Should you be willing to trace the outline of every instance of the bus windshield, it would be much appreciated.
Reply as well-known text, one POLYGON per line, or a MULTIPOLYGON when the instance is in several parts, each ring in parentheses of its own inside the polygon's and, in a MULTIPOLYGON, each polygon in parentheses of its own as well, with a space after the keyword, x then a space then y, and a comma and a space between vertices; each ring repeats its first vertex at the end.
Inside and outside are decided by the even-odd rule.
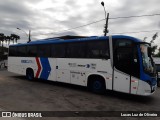
POLYGON ((154 69, 152 59, 148 52, 149 51, 149 47, 151 47, 147 44, 142 44, 140 45, 142 56, 143 66, 145 74, 146 73, 153 73, 154 71, 154 69))

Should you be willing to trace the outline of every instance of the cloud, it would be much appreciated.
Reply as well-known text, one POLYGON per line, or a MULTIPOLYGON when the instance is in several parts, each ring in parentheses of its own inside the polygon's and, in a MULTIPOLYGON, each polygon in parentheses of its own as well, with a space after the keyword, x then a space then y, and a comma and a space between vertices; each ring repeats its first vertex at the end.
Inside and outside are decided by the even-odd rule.
MULTIPOLYGON (((57 0, 22 0, 18 1, 12 0, 1 0, 0 5, 0 17, 1 15, 0 23, 0 32, 8 35, 14 33, 20 35, 23 41, 27 41, 27 37, 25 33, 21 31, 16 30, 17 26, 27 32, 27 34, 30 29, 32 32, 32 37, 34 40, 37 39, 59 35, 69 35, 67 34, 76 35, 83 35, 88 36, 103 35, 103 32, 105 21, 101 21, 101 22, 80 28, 76 29, 73 29, 69 31, 62 31, 96 21, 104 18, 104 10, 100 3, 102 2, 98 0, 84 0, 86 1, 78 0, 65 0, 61 1, 57 0), (50 33, 56 33, 58 34, 47 34, 50 33)), ((110 18, 124 16, 129 16, 158 13, 160 10, 159 5, 159 1, 157 0, 148 1, 144 0, 133 0, 135 1, 127 0, 109 0, 105 2, 106 11, 110 13, 110 18)), ((160 28, 160 20, 159 22, 160 16, 156 16, 152 17, 135 18, 125 19, 118 19, 114 20, 109 18, 109 29, 110 33, 121 32, 126 32, 148 30, 156 29, 160 28)), ((153 33, 142 33, 138 34, 129 34, 136 37, 144 38, 144 36, 151 37, 153 33)))
POLYGON ((11 30, 18 28, 16 27, 24 28, 25 28, 25 29, 30 27, 31 25, 28 20, 27 18, 29 18, 34 15, 33 11, 29 10, 27 6, 26 7, 25 3, 18 1, 20 2, 16 2, 12 0, 2 0, 0 4, 0 17, 1 15, 0 24, 0 31, 6 34, 11 34, 12 32, 11 30))

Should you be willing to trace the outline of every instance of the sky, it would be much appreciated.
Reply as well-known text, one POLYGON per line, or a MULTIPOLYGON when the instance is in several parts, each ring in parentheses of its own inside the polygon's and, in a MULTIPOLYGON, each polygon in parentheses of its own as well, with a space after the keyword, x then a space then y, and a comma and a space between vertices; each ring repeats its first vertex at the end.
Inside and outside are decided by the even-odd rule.
MULTIPOLYGON (((93 36, 102 36, 105 34, 103 33, 105 21, 101 19, 105 19, 105 14, 103 6, 101 4, 101 0, 0 0, 0 33, 4 33, 5 35, 9 35, 13 33, 18 35, 22 38, 18 41, 21 43, 27 42, 28 38, 27 36, 30 29, 31 31, 31 40, 37 40, 47 38, 55 37, 65 35, 70 35, 93 36), (73 28, 97 21, 101 20, 102 21, 83 27, 75 29, 71 29, 73 28), (21 30, 15 29, 20 28, 21 30)), ((112 18, 134 16, 160 14, 160 0, 103 0, 105 4, 106 12, 109 13, 109 22, 108 27, 109 31, 108 35, 124 33, 124 35, 127 35, 143 39, 147 37, 146 41, 149 42, 154 34, 157 32, 160 32, 160 19, 160 15, 144 17, 139 17, 123 19, 110 19, 112 18), (140 31, 151 31, 153 32, 127 33, 129 32, 138 32, 140 31), (152 30, 159 30, 159 31, 152 31, 152 30)), ((160 45, 160 36, 155 40, 155 44, 160 45)))

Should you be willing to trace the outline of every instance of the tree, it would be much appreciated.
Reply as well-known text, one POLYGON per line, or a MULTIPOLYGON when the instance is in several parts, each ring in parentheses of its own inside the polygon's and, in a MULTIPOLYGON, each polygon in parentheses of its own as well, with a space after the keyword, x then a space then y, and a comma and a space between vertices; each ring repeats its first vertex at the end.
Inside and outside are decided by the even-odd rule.
POLYGON ((158 50, 158 53, 153 56, 155 57, 160 57, 160 47, 158 50))
POLYGON ((5 37, 6 36, 2 33, 0 33, 0 41, 3 48, 3 44, 5 37))
POLYGON ((147 37, 144 37, 143 41, 146 42, 147 37))
POLYGON ((10 36, 5 36, 4 33, 0 33, 0 45, 2 46, 0 50, 1 54, 0 55, 4 54, 4 50, 5 52, 7 48, 4 48, 4 41, 5 41, 7 45, 8 42, 8 46, 12 40, 13 44, 15 41, 17 44, 17 40, 21 39, 19 38, 21 37, 15 34, 11 34, 10 36))
POLYGON ((10 36, 5 36, 5 40, 7 44, 8 43, 9 46, 11 38, 10 36))
POLYGON ((150 43, 154 43, 154 41, 158 36, 158 32, 154 34, 151 41, 150 42, 150 43))
POLYGON ((3 55, 4 52, 3 43, 5 39, 5 35, 2 33, 0 33, 0 40, 2 47, 1 51, 3 55))
POLYGON ((15 34, 11 34, 10 38, 11 37, 10 41, 11 39, 14 44, 14 42, 17 43, 17 40, 21 39, 19 38, 21 37, 15 34))
POLYGON ((157 45, 153 45, 154 42, 158 36, 158 32, 156 33, 152 36, 152 41, 151 39, 150 44, 154 46, 151 46, 151 51, 152 55, 154 56, 156 54, 154 54, 158 46, 157 45))

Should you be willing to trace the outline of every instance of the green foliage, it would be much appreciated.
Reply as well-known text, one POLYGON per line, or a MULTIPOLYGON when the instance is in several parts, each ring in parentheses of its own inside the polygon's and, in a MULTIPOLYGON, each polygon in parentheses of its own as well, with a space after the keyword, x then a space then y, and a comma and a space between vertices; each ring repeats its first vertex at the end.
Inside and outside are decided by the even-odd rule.
POLYGON ((8 51, 7 48, 3 47, 4 45, 4 41, 6 44, 7 42, 9 46, 10 42, 15 43, 13 42, 17 42, 18 38, 19 39, 21 38, 19 36, 15 34, 11 34, 10 36, 5 36, 4 33, 0 33, 0 47, 1 45, 0 49, 0 53, 3 54, 3 53, 8 51))
MULTIPOLYGON (((153 45, 154 42, 158 36, 158 32, 156 33, 152 36, 152 40, 150 41, 151 47, 151 52, 153 56, 155 56, 155 52, 158 47, 157 45, 153 45)), ((145 36, 145 38, 146 38, 146 37, 145 36)))
POLYGON ((153 56, 155 57, 160 57, 160 47, 158 50, 158 53, 153 56))
POLYGON ((17 44, 17 40, 21 39, 19 38, 21 37, 15 34, 11 34, 10 36, 6 36, 2 33, 0 33, 0 44, 3 48, 4 40, 7 44, 8 43, 9 46, 10 42, 14 43, 15 41, 17 44))
POLYGON ((2 60, 5 52, 8 52, 8 48, 4 47, 2 48, 0 45, 0 60, 2 60))
POLYGON ((151 51, 152 55, 155 55, 155 52, 158 46, 156 45, 151 47, 151 51))

